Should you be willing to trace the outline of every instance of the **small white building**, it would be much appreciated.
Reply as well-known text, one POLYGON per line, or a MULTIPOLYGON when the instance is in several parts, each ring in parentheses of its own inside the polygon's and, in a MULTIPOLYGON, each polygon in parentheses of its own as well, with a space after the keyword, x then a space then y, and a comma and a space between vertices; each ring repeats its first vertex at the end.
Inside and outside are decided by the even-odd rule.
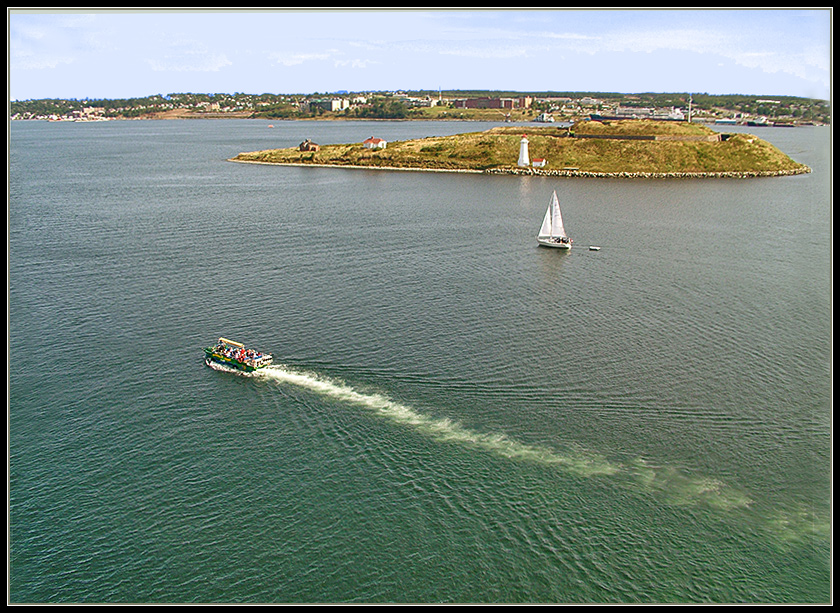
POLYGON ((544 167, 546 164, 546 159, 542 158, 534 158, 532 162, 532 166, 535 167, 544 167))
POLYGON ((368 149, 383 149, 387 147, 387 142, 381 138, 371 137, 363 142, 363 146, 368 149))

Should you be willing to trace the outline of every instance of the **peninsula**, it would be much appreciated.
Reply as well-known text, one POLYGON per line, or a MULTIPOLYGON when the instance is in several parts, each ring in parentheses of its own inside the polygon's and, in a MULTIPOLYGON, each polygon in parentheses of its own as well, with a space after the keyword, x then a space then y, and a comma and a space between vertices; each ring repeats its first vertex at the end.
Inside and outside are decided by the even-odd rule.
POLYGON ((615 121, 582 121, 569 126, 502 126, 479 132, 386 143, 374 139, 378 146, 362 143, 316 145, 307 140, 298 147, 241 153, 230 160, 236 162, 287 165, 304 165, 425 171, 566 176, 639 178, 750 177, 789 175, 811 172, 808 167, 796 162, 769 143, 751 134, 723 134, 703 125, 684 122, 619 120, 615 121))

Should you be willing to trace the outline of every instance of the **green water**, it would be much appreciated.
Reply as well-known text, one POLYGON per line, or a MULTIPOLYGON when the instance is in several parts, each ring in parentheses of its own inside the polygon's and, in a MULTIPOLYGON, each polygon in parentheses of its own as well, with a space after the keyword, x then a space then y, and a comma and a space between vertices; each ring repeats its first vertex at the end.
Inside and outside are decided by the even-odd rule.
POLYGON ((830 601, 830 455, 831 249, 830 142, 827 128, 761 129, 760 135, 815 171, 809 175, 761 180, 667 181, 573 180, 248 166, 224 161, 241 151, 316 142, 360 142, 374 133, 389 140, 486 128, 483 124, 411 123, 210 122, 11 123, 9 216, 9 601, 14 602, 626 602, 826 602, 830 601), (252 376, 204 367, 202 348, 222 335, 274 353, 276 366, 252 376), (576 247, 568 253, 539 249, 534 237, 555 188, 576 247))

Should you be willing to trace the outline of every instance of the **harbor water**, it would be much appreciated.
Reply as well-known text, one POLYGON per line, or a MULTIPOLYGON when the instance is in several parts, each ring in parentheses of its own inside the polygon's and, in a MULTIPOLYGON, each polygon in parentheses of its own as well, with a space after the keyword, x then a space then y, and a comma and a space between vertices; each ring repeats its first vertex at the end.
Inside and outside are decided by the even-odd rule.
POLYGON ((252 120, 83 122, 11 122, 8 226, 9 602, 282 603, 695 603, 828 602, 831 597, 831 169, 829 128, 720 128, 751 131, 814 170, 808 175, 759 179, 643 180, 581 179, 250 165, 226 161, 240 152, 316 143, 361 142, 372 135, 390 141, 487 129, 494 124, 446 122, 273 122, 252 120), (224 373, 204 366, 202 351, 222 335, 275 355, 275 365, 254 375, 224 373), (555 189, 574 248, 567 252, 537 247, 536 233, 555 189))

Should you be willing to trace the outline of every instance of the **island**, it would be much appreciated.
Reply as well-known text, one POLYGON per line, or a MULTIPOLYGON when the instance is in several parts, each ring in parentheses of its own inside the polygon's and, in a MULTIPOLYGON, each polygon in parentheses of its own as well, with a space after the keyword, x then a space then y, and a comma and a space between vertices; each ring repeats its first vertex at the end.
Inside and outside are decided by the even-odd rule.
POLYGON ((748 133, 720 133, 704 125, 687 122, 638 120, 595 121, 586 120, 568 126, 540 125, 495 127, 485 131, 386 143, 373 147, 363 141, 357 143, 317 145, 307 139, 297 147, 240 153, 229 161, 248 163, 445 172, 583 177, 654 178, 763 177, 809 173, 810 168, 793 160, 770 143, 748 133))

